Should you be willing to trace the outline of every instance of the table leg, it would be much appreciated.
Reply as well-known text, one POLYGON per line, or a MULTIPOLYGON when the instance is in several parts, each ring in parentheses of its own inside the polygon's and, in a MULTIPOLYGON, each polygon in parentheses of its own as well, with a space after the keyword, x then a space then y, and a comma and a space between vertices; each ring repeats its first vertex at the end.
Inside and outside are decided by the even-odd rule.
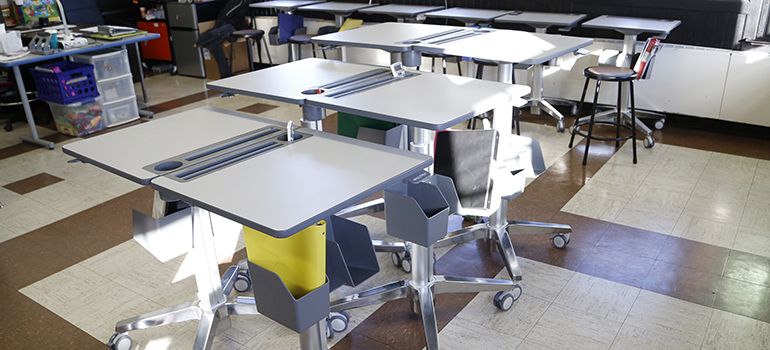
MULTIPOLYGON (((148 100, 147 93, 145 83, 145 78, 143 73, 141 57, 140 52, 140 48, 138 42, 134 43, 136 51, 136 56, 139 67, 140 84, 142 89, 143 98, 143 102, 147 104, 148 100)), ((126 49, 125 45, 123 45, 123 49, 126 49)))
POLYGON ((13 66, 13 70, 16 83, 28 124, 30 128, 31 136, 21 135, 19 137, 22 141, 26 141, 46 147, 53 150, 56 145, 52 142, 39 139, 39 137, 36 128, 34 119, 24 85, 19 66, 13 66))
MULTIPOLYGON (((513 112, 513 106, 506 104, 506 105, 497 107, 494 109, 493 128, 499 132, 499 144, 509 144, 512 127, 512 120, 511 116, 513 112)), ((509 84, 512 83, 513 64, 508 62, 498 62, 498 82, 509 84)))

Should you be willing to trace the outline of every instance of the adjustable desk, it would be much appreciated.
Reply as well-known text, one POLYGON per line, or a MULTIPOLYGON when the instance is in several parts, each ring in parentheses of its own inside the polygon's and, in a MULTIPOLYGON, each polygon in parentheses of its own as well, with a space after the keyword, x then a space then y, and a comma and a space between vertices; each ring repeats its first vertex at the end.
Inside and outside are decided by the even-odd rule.
POLYGON ((249 5, 250 8, 263 9, 276 9, 280 11, 284 12, 288 14, 292 14, 296 9, 300 7, 314 4, 324 2, 324 0, 274 0, 272 1, 253 3, 249 5))
POLYGON ((407 22, 405 21, 422 22, 425 18, 425 13, 444 9, 444 6, 424 6, 410 5, 388 4, 380 6, 359 10, 359 12, 367 14, 378 14, 387 15, 396 18, 398 22, 407 22))
MULTIPOLYGON (((582 23, 582 26, 587 28, 608 29, 614 30, 624 35, 623 50, 620 56, 624 58, 617 61, 616 65, 631 68, 633 63, 631 60, 635 52, 636 40, 638 35, 642 33, 652 33, 658 38, 665 39, 671 31, 682 23, 678 20, 665 20, 603 15, 582 23)), ((627 84, 622 84, 621 91, 621 112, 625 119, 630 119, 630 114, 628 110, 628 99, 629 89, 627 84)), ((637 120, 637 129, 645 132, 646 136, 644 141, 645 147, 650 148, 654 146, 654 140, 651 134, 653 132, 647 126, 637 120)), ((610 111, 599 114, 615 113, 610 111)))
POLYGON ((455 8, 450 8, 438 11, 426 13, 426 17, 432 18, 453 19, 462 22, 467 26, 479 23, 487 23, 491 22, 496 18, 510 13, 511 11, 481 9, 461 8, 457 7, 455 8))
MULTIPOLYGON (((498 62, 498 82, 511 83, 513 63, 532 64, 541 64, 555 58, 591 44, 593 39, 485 28, 481 29, 449 27, 434 25, 398 23, 384 23, 378 25, 363 27, 354 30, 313 37, 313 42, 326 45, 352 46, 382 49, 394 53, 400 53, 406 66, 418 66, 420 52, 424 52, 481 58, 498 62)), ((511 121, 506 118, 497 118, 506 120, 497 122, 509 124, 507 130, 500 126, 501 137, 507 138, 510 133, 511 121)), ((564 130, 563 117, 559 114, 553 117, 559 119, 559 132, 564 130)), ((511 115, 511 109, 506 110, 496 110, 495 115, 511 115)))
MULTIPOLYGON (((548 27, 553 26, 557 26, 571 28, 587 16, 584 14, 567 14, 553 13, 531 12, 523 12, 510 14, 496 18, 494 22, 525 24, 534 27, 536 33, 545 34, 548 27)), ((532 66, 533 71, 532 94, 528 103, 531 107, 531 113, 539 116, 541 107, 545 109, 547 113, 555 117, 556 119, 563 120, 561 113, 557 110, 542 96, 544 68, 542 62, 532 66)), ((563 101, 562 103, 575 106, 574 102, 563 101)))
MULTIPOLYGON (((248 155, 238 161, 189 180, 179 180, 177 176, 180 172, 216 159, 217 155, 190 162, 176 169, 164 160, 224 141, 266 127, 281 129, 275 122, 246 114, 205 107, 63 146, 65 153, 115 174, 144 185, 148 184, 163 194, 185 201, 193 207, 192 212, 194 244, 190 254, 195 254, 197 266, 195 274, 200 300, 180 305, 119 322, 116 328, 118 333, 199 318, 194 350, 209 349, 214 335, 229 328, 229 314, 257 314, 252 300, 227 300, 221 285, 211 228, 205 225, 212 212, 276 237, 287 237, 357 201, 419 171, 432 162, 429 157, 401 150, 307 129, 297 129, 304 137, 264 153, 248 155), (308 191, 294 185, 315 179, 313 189, 308 191), (166 166, 154 166, 160 162, 166 166)), ((302 349, 325 349, 325 334, 317 322, 299 335, 302 349)))
POLYGON ((351 3, 343 2, 323 2, 300 7, 299 9, 301 10, 325 12, 335 15, 335 26, 339 28, 343 25, 344 19, 353 13, 359 10, 377 6, 380 4, 351 3))
MULTIPOLYGON (((20 66, 23 65, 31 64, 74 55, 88 53, 99 50, 116 47, 120 47, 124 49, 127 44, 134 44, 137 49, 137 55, 139 52, 138 43, 149 40, 159 38, 159 34, 150 33, 130 36, 122 39, 109 41, 99 41, 95 44, 61 51, 61 52, 48 55, 29 54, 20 59, 0 62, 0 67, 9 67, 13 69, 14 75, 27 121, 30 127, 31 132, 31 136, 23 135, 19 136, 21 140, 37 144, 46 147, 53 150, 56 145, 52 142, 46 141, 39 139, 34 120, 27 96, 27 92, 20 71, 20 66)), ((140 70, 142 85, 144 88, 144 79, 143 72, 140 70)))

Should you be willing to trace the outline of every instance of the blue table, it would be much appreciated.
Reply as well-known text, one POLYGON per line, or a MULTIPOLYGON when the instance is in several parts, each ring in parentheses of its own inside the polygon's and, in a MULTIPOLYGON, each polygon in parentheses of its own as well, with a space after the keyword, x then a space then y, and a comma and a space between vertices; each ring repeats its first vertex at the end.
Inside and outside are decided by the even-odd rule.
MULTIPOLYGON (((127 44, 132 44, 136 45, 138 55, 138 43, 149 40, 159 38, 160 34, 149 33, 136 35, 117 40, 97 40, 95 44, 85 46, 61 51, 61 52, 48 55, 44 55, 30 54, 19 59, 5 62, 0 62, 0 67, 9 68, 13 69, 17 87, 31 132, 32 136, 21 135, 19 139, 53 149, 56 145, 52 142, 41 140, 38 136, 26 91, 19 67, 23 65, 32 64, 73 55, 89 53, 95 51, 116 47, 120 47, 125 49, 127 44)), ((140 69, 142 85, 144 88, 144 76, 140 69)))

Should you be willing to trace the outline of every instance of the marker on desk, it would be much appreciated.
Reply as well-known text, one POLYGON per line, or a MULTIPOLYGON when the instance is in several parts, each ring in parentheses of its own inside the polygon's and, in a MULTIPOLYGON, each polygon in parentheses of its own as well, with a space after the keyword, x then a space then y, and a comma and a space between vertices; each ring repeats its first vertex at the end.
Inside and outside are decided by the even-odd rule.
POLYGON ((289 142, 293 142, 294 139, 293 122, 292 120, 289 120, 287 124, 287 141, 289 142))

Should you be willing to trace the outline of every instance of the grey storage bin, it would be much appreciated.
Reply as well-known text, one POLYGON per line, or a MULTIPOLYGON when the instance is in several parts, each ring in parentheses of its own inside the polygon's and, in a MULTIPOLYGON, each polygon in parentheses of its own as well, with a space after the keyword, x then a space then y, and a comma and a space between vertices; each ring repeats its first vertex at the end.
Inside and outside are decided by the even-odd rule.
POLYGON ((432 245, 447 234, 449 209, 449 204, 437 186, 428 181, 417 183, 403 182, 390 187, 384 191, 387 232, 391 235, 425 247, 432 245))
POLYGON ((252 282, 253 292, 259 313, 299 333, 304 331, 328 316, 330 311, 329 300, 329 284, 327 278, 327 283, 298 299, 294 298, 278 275, 249 261, 249 271, 252 282))
POLYGON ((337 216, 332 216, 327 222, 327 248, 326 269, 329 282, 329 289, 334 290, 345 284, 354 287, 371 277, 379 271, 379 266, 375 251, 368 230, 366 226, 337 216))

